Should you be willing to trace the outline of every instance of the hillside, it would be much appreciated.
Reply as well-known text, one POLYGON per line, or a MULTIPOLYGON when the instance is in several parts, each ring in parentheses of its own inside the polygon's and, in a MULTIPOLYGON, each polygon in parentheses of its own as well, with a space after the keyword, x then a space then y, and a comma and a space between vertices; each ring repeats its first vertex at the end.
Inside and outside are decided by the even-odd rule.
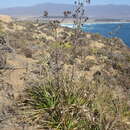
POLYGON ((98 34, 87 33, 81 32, 80 36, 77 40, 77 45, 74 44, 75 37, 73 29, 58 26, 56 27, 57 33, 55 33, 55 27, 53 24, 47 23, 40 24, 31 22, 13 22, 7 23, 0 21, 0 97, 1 101, 0 108, 0 130, 21 130, 25 129, 29 130, 48 129, 56 130, 63 129, 69 130, 73 129, 94 130, 130 130, 130 95, 129 97, 130 89, 130 49, 125 45, 121 39, 113 38, 109 39, 98 34))
MULTIPOLYGON (((0 9, 0 14, 4 14, 12 16, 41 16, 44 10, 48 10, 49 14, 52 16, 60 16, 64 15, 61 13, 64 12, 66 10, 72 10, 73 8, 73 6, 68 4, 59 4, 48 3, 44 4, 41 4, 29 7, 17 7, 4 9, 0 9)), ((93 5, 87 7, 87 12, 90 18, 106 18, 123 19, 130 19, 130 13, 129 15, 130 10, 130 6, 126 5, 98 5, 92 6, 93 5)))
POLYGON ((9 23, 13 21, 13 18, 12 20, 11 16, 4 15, 0 15, 0 21, 2 21, 6 23, 9 23))

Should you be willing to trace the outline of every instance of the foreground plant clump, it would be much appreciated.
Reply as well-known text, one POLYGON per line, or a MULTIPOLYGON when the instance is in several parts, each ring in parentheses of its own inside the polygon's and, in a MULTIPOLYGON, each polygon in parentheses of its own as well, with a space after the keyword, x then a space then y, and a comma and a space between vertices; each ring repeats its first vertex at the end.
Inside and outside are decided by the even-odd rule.
POLYGON ((39 23, 27 22, 21 21, 23 22, 14 22, 7 24, 1 22, 1 31, 0 35, 4 38, 7 34, 10 46, 1 45, 1 49, 7 47, 8 51, 15 50, 15 54, 14 55, 2 53, 5 60, 0 70, 0 88, 0 96, 3 102, 0 105, 1 117, 0 129, 4 129, 5 126, 8 129, 12 128, 10 124, 13 122, 12 126, 19 129, 19 130, 27 128, 28 130, 35 129, 33 130, 42 129, 67 130, 130 130, 130 99, 129 95, 130 89, 130 50, 120 39, 114 38, 106 38, 98 34, 84 33, 80 30, 80 34, 75 40, 75 30, 63 27, 60 27, 56 21, 49 23, 39 23))
POLYGON ((114 89, 110 89, 107 85, 103 84, 96 84, 98 83, 89 84, 84 81, 75 82, 71 82, 66 79, 63 80, 58 89, 57 85, 51 81, 45 81, 48 83, 41 84, 38 86, 39 83, 28 89, 26 89, 27 95, 26 94, 25 99, 23 102, 23 106, 22 111, 24 111, 23 119, 27 121, 29 123, 33 125, 34 123, 38 124, 40 128, 49 129, 49 128, 54 129, 78 129, 93 130, 97 130, 114 129, 112 130, 121 129, 126 129, 128 128, 126 124, 122 122, 122 118, 126 116, 128 109, 126 102, 124 102, 124 100, 117 96, 117 97, 113 94, 115 91, 114 89), (99 87, 98 89, 96 88, 99 87))

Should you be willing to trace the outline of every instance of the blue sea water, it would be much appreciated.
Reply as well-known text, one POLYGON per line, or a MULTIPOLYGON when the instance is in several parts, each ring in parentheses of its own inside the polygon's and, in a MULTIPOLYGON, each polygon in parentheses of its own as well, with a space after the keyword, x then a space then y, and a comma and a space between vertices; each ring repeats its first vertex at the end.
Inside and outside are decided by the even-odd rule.
MULTIPOLYGON (((97 33, 101 34, 107 37, 117 37, 121 38, 130 48, 130 23, 99 23, 97 24, 86 24, 83 26, 83 30, 86 32, 90 32, 97 33)), ((66 26, 72 28, 73 28, 73 24, 65 24, 61 26, 66 26)))

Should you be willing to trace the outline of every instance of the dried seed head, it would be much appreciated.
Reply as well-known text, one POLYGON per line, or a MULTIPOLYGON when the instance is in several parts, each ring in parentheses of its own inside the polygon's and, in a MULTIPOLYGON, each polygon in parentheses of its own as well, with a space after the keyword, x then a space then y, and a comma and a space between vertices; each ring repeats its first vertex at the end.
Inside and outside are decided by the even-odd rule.
POLYGON ((48 17, 48 12, 46 11, 44 11, 43 15, 44 17, 48 17))

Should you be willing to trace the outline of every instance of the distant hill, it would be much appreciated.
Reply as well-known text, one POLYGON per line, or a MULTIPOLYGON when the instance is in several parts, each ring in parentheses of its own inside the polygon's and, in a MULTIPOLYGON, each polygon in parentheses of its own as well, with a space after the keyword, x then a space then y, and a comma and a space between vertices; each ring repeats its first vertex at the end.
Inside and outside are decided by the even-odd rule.
MULTIPOLYGON (((0 9, 0 14, 8 15, 13 16, 38 16, 42 15, 43 11, 46 10, 48 11, 51 16, 59 16, 63 15, 64 10, 71 10, 73 9, 73 5, 67 4, 58 4, 48 3, 44 3, 46 4, 41 4, 33 6, 27 7, 18 7, 10 8, 0 9)), ((87 7, 87 12, 89 16, 89 17, 94 18, 108 18, 125 19, 130 19, 130 6, 126 5, 96 5, 92 6, 92 5, 87 7)))

